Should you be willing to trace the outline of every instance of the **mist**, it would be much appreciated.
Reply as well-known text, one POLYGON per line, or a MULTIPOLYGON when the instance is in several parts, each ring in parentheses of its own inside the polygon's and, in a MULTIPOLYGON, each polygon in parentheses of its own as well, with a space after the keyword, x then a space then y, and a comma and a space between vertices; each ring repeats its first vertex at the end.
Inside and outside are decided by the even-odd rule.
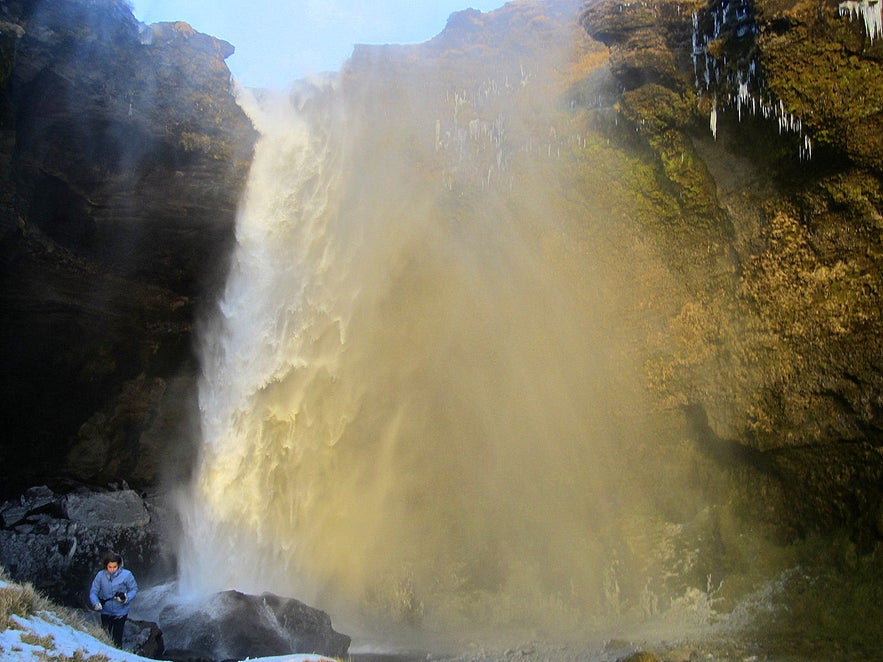
POLYGON ((457 58, 410 69, 382 48, 359 50, 340 77, 303 82, 284 95, 240 93, 240 101, 262 134, 237 222, 237 252, 217 314, 201 328, 204 374, 199 391, 204 441, 201 460, 183 507, 185 537, 181 581, 188 590, 271 590, 317 604, 355 628, 400 627, 424 637, 477 637, 519 628, 554 635, 609 623, 632 610, 648 612, 668 572, 658 548, 624 552, 623 541, 651 535, 656 512, 636 460, 651 434, 632 331, 622 330, 635 296, 623 288, 637 270, 622 243, 609 243, 618 230, 605 201, 567 193, 585 140, 561 105, 560 75, 578 44, 544 47, 518 60, 503 52, 476 70, 475 58, 457 58))

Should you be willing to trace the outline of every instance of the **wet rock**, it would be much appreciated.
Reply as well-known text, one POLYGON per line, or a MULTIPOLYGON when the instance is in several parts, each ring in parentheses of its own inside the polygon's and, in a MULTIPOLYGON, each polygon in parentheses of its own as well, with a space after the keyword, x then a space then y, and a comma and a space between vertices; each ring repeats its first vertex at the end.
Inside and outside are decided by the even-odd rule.
POLYGON ((159 622, 167 648, 166 655, 169 659, 237 659, 303 653, 313 653, 341 658, 346 656, 351 638, 335 631, 327 614, 296 600, 267 593, 258 596, 245 594, 235 591, 224 591, 196 603, 169 605, 160 612, 159 622))
POLYGON ((156 623, 137 620, 127 619, 123 639, 124 649, 132 651, 138 655, 152 659, 162 659, 165 649, 163 634, 156 623))

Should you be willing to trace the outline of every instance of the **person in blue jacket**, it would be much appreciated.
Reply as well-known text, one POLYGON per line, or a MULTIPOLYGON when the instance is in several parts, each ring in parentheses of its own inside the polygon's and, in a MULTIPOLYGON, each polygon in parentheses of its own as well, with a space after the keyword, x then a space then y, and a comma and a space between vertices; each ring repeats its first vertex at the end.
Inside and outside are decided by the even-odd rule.
POLYGON ((123 562, 121 556, 115 552, 109 551, 103 554, 101 558, 102 568, 96 575, 91 585, 90 594, 90 601, 95 611, 101 611, 101 621, 104 628, 111 636, 116 646, 122 648, 123 631, 129 613, 131 600, 137 595, 138 587, 133 574, 129 570, 122 568, 123 562))

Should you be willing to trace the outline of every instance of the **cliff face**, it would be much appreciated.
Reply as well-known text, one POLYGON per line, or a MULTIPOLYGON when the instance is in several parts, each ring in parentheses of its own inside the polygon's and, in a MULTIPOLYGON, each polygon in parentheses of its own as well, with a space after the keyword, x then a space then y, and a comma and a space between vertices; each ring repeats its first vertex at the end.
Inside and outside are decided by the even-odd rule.
POLYGON ((0 455, 3 467, 15 467, 4 491, 61 476, 95 482, 125 479, 137 484, 157 479, 157 453, 183 452, 188 447, 186 393, 192 387, 192 328, 198 305, 218 283, 232 239, 236 204, 246 175, 255 133, 231 95, 230 74, 223 60, 233 52, 231 44, 197 33, 184 23, 140 26, 123 1, 67 0, 63 2, 6 2, 0 16, 0 117, 2 121, 0 251, 2 258, 2 346, 4 443, 0 455))
POLYGON ((746 507, 788 531, 828 529, 846 524, 865 548, 883 534, 881 496, 883 472, 882 325, 878 299, 881 286, 881 133, 880 40, 866 31, 858 9, 832 2, 810 3, 783 1, 680 3, 653 1, 636 3, 604 2, 588 4, 580 19, 588 32, 609 46, 611 71, 623 88, 618 108, 651 158, 664 185, 679 191, 684 213, 652 231, 667 249, 668 267, 685 274, 686 290, 647 366, 651 384, 664 401, 689 413, 698 443, 737 472, 746 507), (716 254, 721 269, 694 268, 699 252, 716 254))
MULTIPOLYGON (((620 296, 641 312, 623 321, 657 403, 679 416, 686 411, 697 450, 734 479, 729 487, 748 513, 788 535, 847 526, 864 548, 883 536, 881 321, 881 91, 877 82, 883 39, 866 33, 859 6, 773 1, 689 3, 651 2, 590 2, 582 9, 580 37, 571 33, 578 2, 515 3, 495 13, 459 12, 436 39, 414 47, 358 47, 343 77, 344 87, 365 116, 385 117, 398 96, 416 91, 450 101, 429 151, 451 159, 442 176, 477 196, 509 162, 500 145, 526 155, 564 153, 575 161, 556 204, 541 211, 586 238, 562 248, 553 232, 543 240, 577 271, 586 268, 587 247, 601 234, 613 249, 592 259, 622 280, 620 296), (565 41, 572 50, 551 81, 535 78, 541 55, 565 41), (607 225, 589 227, 577 206, 607 209, 607 225), (478 161, 456 160, 471 139, 478 161), (488 66, 480 75, 470 73, 477 58, 488 66)), ((253 129, 232 99, 225 59, 233 47, 179 23, 140 27, 122 1, 6 2, 0 16, 0 118, 3 138, 0 153, 3 409, 7 432, 0 462, 17 468, 6 490, 63 475, 90 482, 157 480, 158 457, 188 452, 194 365, 191 345, 194 316, 225 270, 235 211, 254 141, 253 129)), ((429 136, 420 118, 413 130, 415 145, 429 136)), ((524 167, 545 168, 539 157, 524 167)), ((510 193, 529 201, 529 190, 510 193)))

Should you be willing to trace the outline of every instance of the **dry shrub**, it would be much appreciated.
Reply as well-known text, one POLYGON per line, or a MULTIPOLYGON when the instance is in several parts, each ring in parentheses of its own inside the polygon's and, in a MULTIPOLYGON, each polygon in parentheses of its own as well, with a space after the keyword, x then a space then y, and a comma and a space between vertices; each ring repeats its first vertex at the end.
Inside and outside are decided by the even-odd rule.
POLYGON ((0 630, 7 630, 13 623, 10 618, 15 615, 25 618, 29 617, 45 606, 45 601, 30 584, 21 585, 8 583, 5 587, 0 588, 0 630))
POLYGON ((82 650, 77 650, 71 656, 60 654, 38 653, 36 657, 34 658, 35 662, 110 662, 109 658, 105 655, 101 654, 89 654, 82 650))
POLYGON ((52 635, 39 636, 32 632, 24 632, 20 637, 22 643, 48 650, 51 650, 55 648, 55 641, 52 635))

